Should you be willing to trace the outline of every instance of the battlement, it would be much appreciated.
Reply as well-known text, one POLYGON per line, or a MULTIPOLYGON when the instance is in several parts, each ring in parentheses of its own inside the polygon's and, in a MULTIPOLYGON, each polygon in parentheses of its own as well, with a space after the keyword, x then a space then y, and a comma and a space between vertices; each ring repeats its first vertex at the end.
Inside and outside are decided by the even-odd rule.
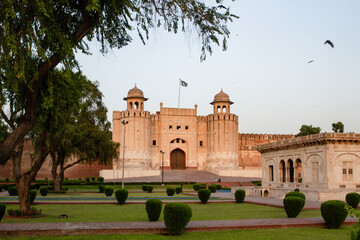
POLYGON ((167 115, 184 116, 196 116, 196 109, 192 109, 178 108, 168 108, 162 107, 160 113, 162 115, 167 115))
POLYGON ((113 120, 118 120, 122 118, 129 117, 139 117, 150 118, 150 112, 141 110, 136 110, 132 109, 134 110, 117 111, 114 111, 113 114, 113 120))
POLYGON ((249 146, 249 145, 253 146, 261 144, 273 142, 283 140, 294 138, 295 136, 291 134, 263 134, 243 133, 239 133, 238 135, 238 139, 239 147, 241 148, 245 148, 242 146, 249 146))
POLYGON ((238 116, 234 114, 224 113, 218 113, 214 114, 210 114, 206 116, 208 121, 219 120, 229 120, 238 122, 238 116))
POLYGON ((198 116, 197 119, 198 122, 206 122, 207 120, 207 116, 198 116))

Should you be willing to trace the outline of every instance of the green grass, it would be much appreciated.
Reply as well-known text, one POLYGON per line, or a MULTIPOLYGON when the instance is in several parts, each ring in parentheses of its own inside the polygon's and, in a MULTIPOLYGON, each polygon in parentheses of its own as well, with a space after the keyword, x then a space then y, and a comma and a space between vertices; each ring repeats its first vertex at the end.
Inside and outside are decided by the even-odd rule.
MULTIPOLYGON (((115 221, 120 222, 143 221, 148 221, 145 209, 145 204, 127 204, 123 205, 111 204, 78 205, 54 204, 42 204, 34 206, 42 211, 43 217, 22 219, 23 218, 8 218, 5 216, 2 222, 6 223, 23 222, 107 222, 111 222, 115 221), (66 219, 58 218, 60 214, 66 214, 70 217, 66 219)), ((221 203, 209 204, 189 204, 193 212, 192 220, 220 220, 243 219, 279 218, 286 218, 286 214, 284 210, 280 208, 259 205, 251 204, 221 203)), ((320 210, 303 210, 298 217, 321 217, 320 210)), ((19 209, 18 205, 8 205, 7 208, 19 209)), ((161 222, 163 218, 161 213, 160 220, 161 222)))
POLYGON ((57 237, 51 236, 52 237, 47 236, 43 237, 39 236, 33 237, 9 238, 1 238, 4 239, 14 239, 21 240, 25 239, 32 240, 43 240, 47 239, 62 240, 112 240, 118 239, 125 240, 163 240, 168 239, 185 240, 207 240, 211 239, 242 240, 289 240, 287 239, 296 240, 327 240, 331 239, 342 240, 350 239, 347 234, 352 229, 349 226, 338 229, 308 228, 299 228, 277 229, 268 229, 246 230, 219 231, 209 232, 189 232, 175 237, 171 237, 166 235, 156 234, 115 234, 105 235, 61 236, 57 237))
MULTIPOLYGON (((64 185, 65 188, 68 188, 69 191, 98 191, 98 185, 64 185)), ((151 185, 154 187, 153 191, 166 191, 166 188, 171 187, 175 188, 176 187, 180 187, 180 185, 176 185, 168 184, 163 186, 159 185, 151 185)), ((130 191, 142 191, 142 186, 144 185, 126 185, 125 183, 125 188, 130 191)), ((183 186, 183 190, 190 191, 188 190, 193 190, 193 185, 189 184, 184 184, 183 186)), ((120 185, 116 184, 118 185, 104 185, 106 186, 110 186, 116 188, 121 188, 121 183, 120 185)))

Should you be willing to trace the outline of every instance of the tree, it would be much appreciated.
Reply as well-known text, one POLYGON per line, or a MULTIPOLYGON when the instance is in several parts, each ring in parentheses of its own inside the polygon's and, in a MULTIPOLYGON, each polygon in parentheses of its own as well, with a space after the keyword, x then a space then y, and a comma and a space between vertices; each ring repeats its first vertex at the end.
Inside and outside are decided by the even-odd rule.
POLYGON ((319 134, 321 130, 321 128, 319 127, 314 127, 311 125, 302 125, 300 129, 300 132, 296 135, 297 137, 300 136, 305 136, 315 134, 319 134))
POLYGON ((0 143, 0 164, 5 164, 15 149, 35 126, 39 118, 38 105, 44 105, 51 106, 52 102, 39 102, 40 87, 51 77, 51 72, 60 63, 67 71, 77 65, 74 54, 78 50, 89 54, 87 42, 95 39, 101 43, 101 52, 106 53, 108 49, 124 47, 132 41, 131 32, 136 31, 143 42, 148 38, 148 33, 150 29, 161 26, 170 32, 177 33, 180 27, 183 32, 193 26, 201 40, 202 48, 201 60, 205 60, 207 52, 211 54, 212 50, 212 44, 220 45, 219 37, 223 37, 222 46, 225 51, 229 34, 226 24, 236 18, 223 4, 223 0, 216 0, 216 6, 207 6, 203 1, 195 0, 164 0, 142 1, 138 0, 118 1, 96 0, 46 0, 8 1, 0 1, 0 81, 1 97, 0 102, 2 119, 6 121, 9 117, 11 110, 6 111, 11 101, 11 94, 17 95, 17 104, 20 110, 14 125, 5 140, 0 143))
POLYGON ((336 122, 338 123, 333 123, 332 126, 332 130, 336 133, 343 133, 344 131, 344 126, 342 122, 336 122))

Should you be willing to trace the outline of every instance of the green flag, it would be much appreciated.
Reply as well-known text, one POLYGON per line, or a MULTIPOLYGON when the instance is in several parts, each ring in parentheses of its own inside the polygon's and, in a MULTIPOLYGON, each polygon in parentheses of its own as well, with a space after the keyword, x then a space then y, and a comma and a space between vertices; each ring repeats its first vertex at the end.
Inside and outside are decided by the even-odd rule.
POLYGON ((180 78, 180 85, 184 87, 187 87, 188 84, 184 81, 183 82, 180 78))

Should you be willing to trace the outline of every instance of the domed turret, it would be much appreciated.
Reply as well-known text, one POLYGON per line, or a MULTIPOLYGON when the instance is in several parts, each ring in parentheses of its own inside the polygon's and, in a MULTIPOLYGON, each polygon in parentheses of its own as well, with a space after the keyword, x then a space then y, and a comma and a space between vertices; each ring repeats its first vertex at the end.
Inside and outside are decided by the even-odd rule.
POLYGON ((214 107, 214 113, 216 113, 223 112, 230 113, 230 105, 234 104, 232 103, 234 102, 230 101, 229 95, 227 94, 221 89, 221 91, 217 94, 214 97, 214 98, 213 102, 209 103, 212 104, 214 107))
POLYGON ((126 101, 127 101, 127 110, 136 109, 144 110, 144 101, 146 101, 149 99, 144 97, 143 91, 138 88, 137 89, 136 83, 134 87, 135 88, 130 89, 126 98, 123 99, 126 101))

